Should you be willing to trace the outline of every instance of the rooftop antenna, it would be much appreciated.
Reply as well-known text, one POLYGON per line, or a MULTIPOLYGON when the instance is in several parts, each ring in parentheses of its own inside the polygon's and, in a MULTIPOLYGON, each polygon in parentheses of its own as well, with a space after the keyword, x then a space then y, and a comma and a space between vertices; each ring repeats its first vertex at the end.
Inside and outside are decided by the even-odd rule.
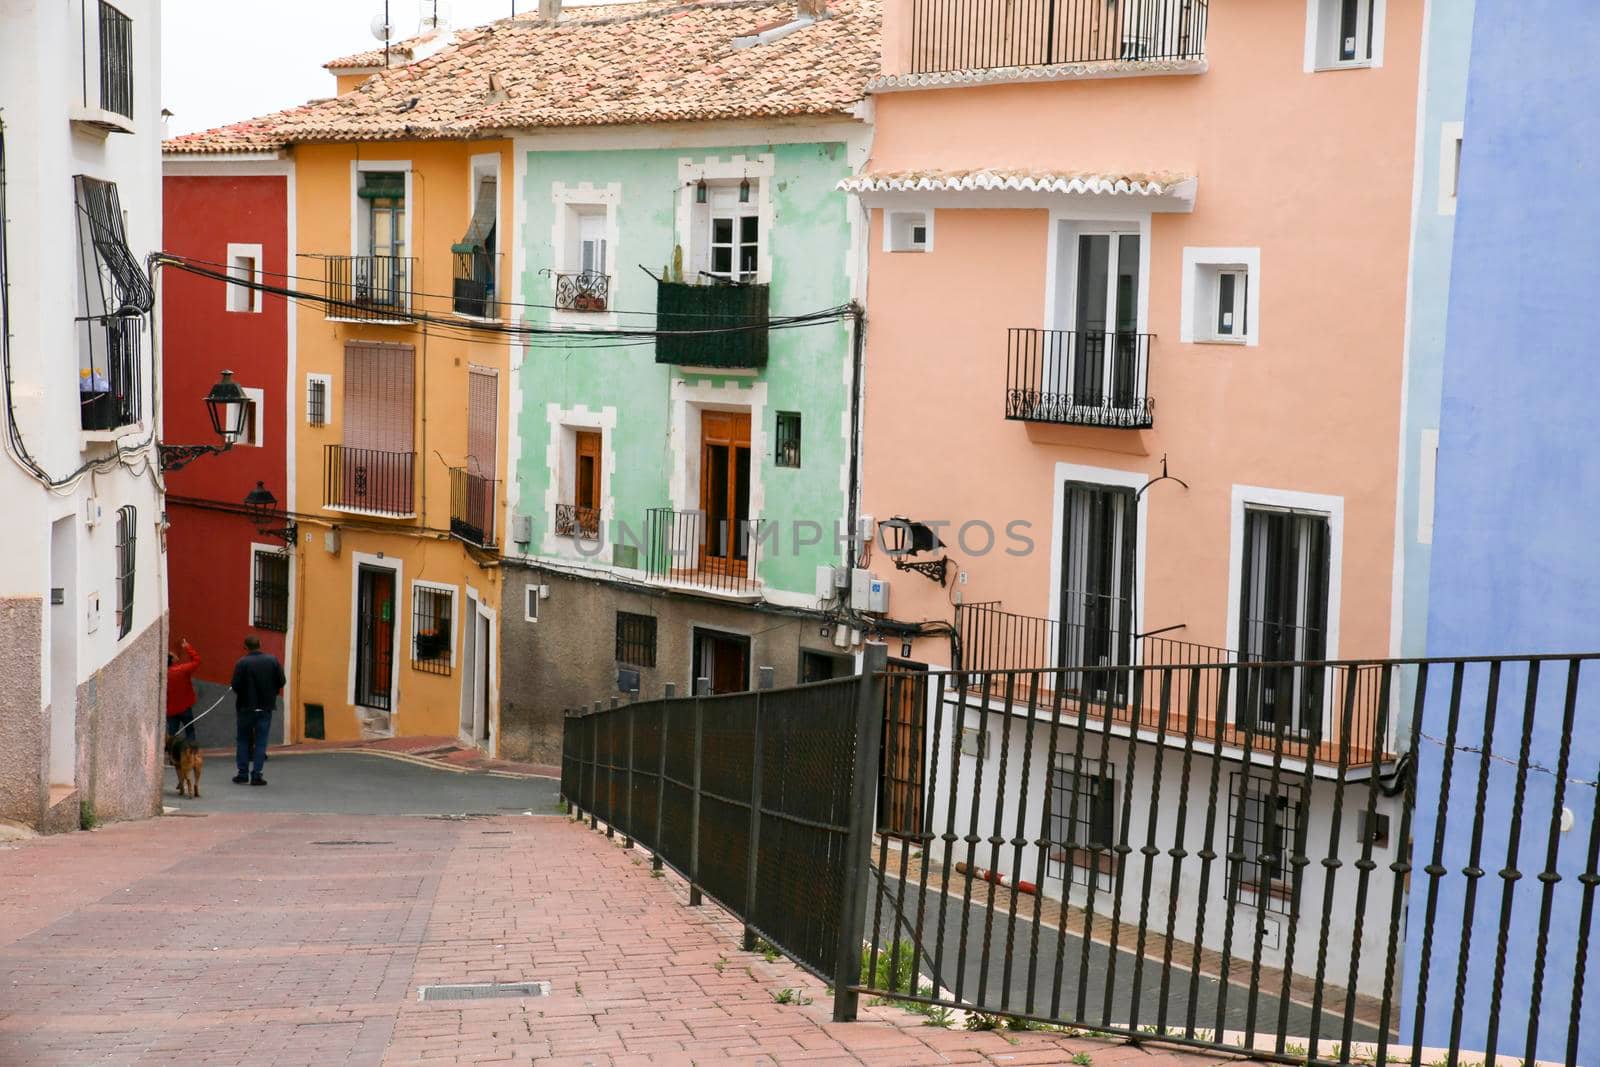
POLYGON ((389 13, 389 0, 385 0, 383 14, 374 16, 370 24, 370 28, 373 36, 384 43, 384 65, 387 69, 390 64, 390 43, 393 32, 393 28, 389 13))

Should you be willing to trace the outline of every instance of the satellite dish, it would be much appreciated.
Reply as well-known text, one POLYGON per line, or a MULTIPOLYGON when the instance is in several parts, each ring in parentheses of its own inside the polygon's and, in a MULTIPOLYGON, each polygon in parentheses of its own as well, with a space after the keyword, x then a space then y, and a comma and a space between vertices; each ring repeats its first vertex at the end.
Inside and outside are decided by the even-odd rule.
POLYGON ((376 40, 388 42, 391 38, 393 30, 386 13, 376 14, 371 21, 370 29, 376 40))

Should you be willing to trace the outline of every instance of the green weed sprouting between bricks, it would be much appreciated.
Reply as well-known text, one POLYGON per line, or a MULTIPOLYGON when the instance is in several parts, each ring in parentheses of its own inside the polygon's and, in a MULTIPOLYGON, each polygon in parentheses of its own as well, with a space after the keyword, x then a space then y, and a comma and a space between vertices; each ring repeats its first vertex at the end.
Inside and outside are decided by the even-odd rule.
POLYGON ((762 956, 766 962, 771 963, 780 959, 782 953, 774 944, 762 938, 758 938, 754 950, 762 956))
POLYGON ((88 831, 96 828, 98 821, 92 806, 86 799, 80 802, 80 830, 88 831))
POLYGON ((1005 1020, 999 1016, 975 1011, 970 1013, 965 1022, 965 1029, 969 1031, 982 1032, 999 1030, 1005 1024, 1005 1020))
POLYGON ((874 972, 870 946, 862 946, 860 980, 862 985, 873 989, 894 992, 908 992, 914 988, 914 977, 916 973, 916 954, 913 943, 907 939, 896 942, 898 953, 890 946, 880 946, 874 972))
POLYGON ((805 995, 802 990, 786 987, 776 992, 771 994, 776 1003, 785 1005, 792 1004, 802 1006, 811 1004, 813 1001, 811 997, 805 995))
POLYGON ((1091 1056, 1086 1052, 1080 1051, 1073 1055, 1070 1062, 1078 1067, 1090 1067, 1092 1060, 1091 1056))

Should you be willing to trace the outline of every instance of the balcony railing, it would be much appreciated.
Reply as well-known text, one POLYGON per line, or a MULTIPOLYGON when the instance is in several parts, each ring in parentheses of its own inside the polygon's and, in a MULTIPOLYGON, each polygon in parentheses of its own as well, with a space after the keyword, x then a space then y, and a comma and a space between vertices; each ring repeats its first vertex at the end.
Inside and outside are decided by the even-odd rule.
POLYGON ((576 537, 593 540, 600 536, 601 520, 601 513, 599 509, 569 504, 557 504, 554 514, 554 526, 556 537, 576 537))
POLYGON ((86 319, 79 326, 88 333, 87 356, 90 366, 80 370, 79 388, 81 429, 91 431, 112 430, 138 422, 141 414, 140 395, 140 376, 143 321, 141 317, 111 315, 101 319, 86 319))
POLYGON ((325 447, 324 480, 324 507, 403 517, 414 516, 414 452, 392 452, 330 444, 325 447))
POLYGON ((555 274, 555 304, 558 309, 582 312, 604 312, 610 308, 609 275, 591 271, 555 274))
POLYGON ((913 0, 910 69, 913 74, 1084 63, 1125 63, 1154 60, 1198 60, 1205 56, 1208 0, 913 0))
POLYGON ((99 10, 100 108, 132 119, 134 114, 133 75, 132 20, 114 6, 101 0, 99 10))
POLYGON ((1022 421, 1136 429, 1150 428, 1153 424, 1153 400, 1149 395, 1149 347, 1153 335, 1125 332, 1011 329, 1009 333, 1005 418, 1022 421))
POLYGON ((658 287, 657 327, 667 335, 656 338, 656 362, 665 364, 736 368, 765 368, 768 359, 769 285, 714 282, 705 285, 662 281, 658 287))
POLYGON ((407 257, 365 255, 361 256, 325 256, 324 261, 328 304, 324 313, 327 319, 344 321, 409 322, 415 259, 407 257))
POLYGON ((498 295, 501 260, 501 254, 481 251, 455 251, 453 277, 453 309, 456 314, 486 319, 500 319, 500 301, 498 295))
POLYGON ((451 534, 463 540, 489 549, 498 545, 495 527, 496 502, 499 482, 494 479, 471 473, 466 468, 451 468, 451 534))
POLYGON ((646 528, 646 574, 652 578, 730 594, 753 594, 759 590, 758 556, 764 524, 762 520, 708 519, 703 511, 675 511, 671 509, 648 509, 646 528))
MULTIPOLYGON (((1063 721, 1109 722, 1183 737, 1192 709, 1197 738, 1237 746, 1249 743, 1256 749, 1280 747, 1286 756, 1305 758, 1312 738, 1321 739, 1311 755, 1317 762, 1336 763, 1341 755, 1340 737, 1351 738, 1343 752, 1352 764, 1367 764, 1390 753, 1375 753, 1369 740, 1376 736, 1392 737, 1393 723, 1381 695, 1379 669, 1265 664, 1232 650, 1177 640, 1158 634, 1132 634, 1116 627, 1025 616, 1004 611, 994 604, 967 604, 957 608, 962 669, 972 671, 1045 670, 1050 684, 1024 692, 991 690, 985 695, 1031 706, 1050 715, 1059 706, 1063 721), (1154 672, 1119 671, 1120 667, 1173 668, 1154 672), (1158 687, 1170 685, 1170 698, 1164 700, 1158 687), (1170 709, 1168 722, 1162 723, 1161 706, 1170 709)), ((987 675, 973 686, 1017 685, 1021 675, 987 675)))

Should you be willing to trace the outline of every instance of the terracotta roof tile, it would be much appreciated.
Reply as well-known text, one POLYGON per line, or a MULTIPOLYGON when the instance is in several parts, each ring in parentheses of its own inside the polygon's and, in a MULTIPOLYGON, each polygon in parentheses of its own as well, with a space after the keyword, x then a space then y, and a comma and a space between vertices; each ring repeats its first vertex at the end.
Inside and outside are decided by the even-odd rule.
POLYGON ((499 130, 790 116, 845 114, 864 98, 866 85, 879 69, 881 0, 832 0, 830 16, 770 42, 736 49, 733 40, 794 19, 795 0, 648 0, 635 4, 569 9, 555 26, 521 17, 456 32, 454 43, 409 65, 379 72, 359 88, 340 97, 167 141, 166 152, 200 154, 279 148, 296 142, 468 138, 499 130))

